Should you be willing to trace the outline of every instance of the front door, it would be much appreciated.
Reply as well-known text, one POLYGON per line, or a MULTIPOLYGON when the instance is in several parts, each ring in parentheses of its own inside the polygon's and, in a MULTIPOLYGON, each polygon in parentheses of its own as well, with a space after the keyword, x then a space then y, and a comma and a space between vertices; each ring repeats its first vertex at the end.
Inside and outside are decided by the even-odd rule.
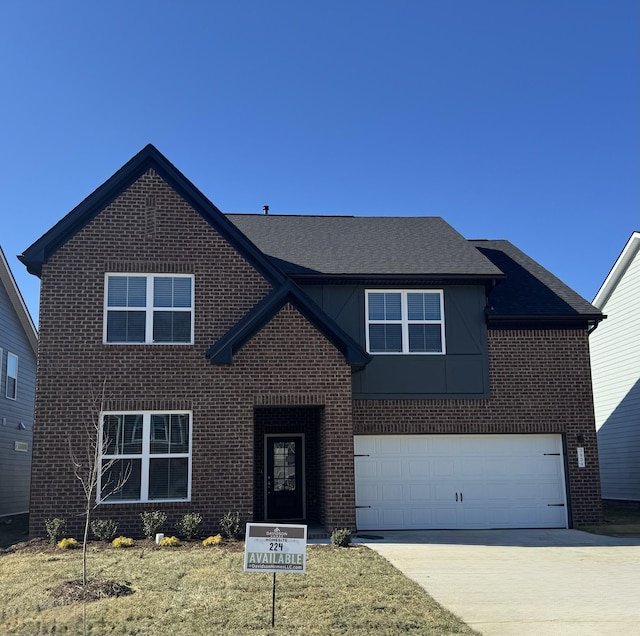
POLYGON ((304 501, 304 435, 300 434, 293 435, 265 435, 265 487, 266 491, 265 502, 265 517, 267 521, 303 520, 305 516, 304 501))

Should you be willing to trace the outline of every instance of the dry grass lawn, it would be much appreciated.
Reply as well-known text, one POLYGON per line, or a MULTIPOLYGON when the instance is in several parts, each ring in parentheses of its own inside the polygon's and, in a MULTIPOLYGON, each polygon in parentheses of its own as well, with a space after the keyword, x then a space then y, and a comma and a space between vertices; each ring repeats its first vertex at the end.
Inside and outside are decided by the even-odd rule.
POLYGON ((3 583, 0 625, 0 634, 84 634, 100 635, 117 634, 190 636, 199 634, 216 635, 385 634, 471 635, 476 633, 429 597, 425 592, 378 555, 363 546, 339 549, 328 546, 308 546, 307 574, 278 574, 277 580, 276 625, 271 629, 272 574, 243 573, 243 544, 204 548, 197 544, 176 548, 157 548, 151 542, 128 549, 116 549, 93 543, 89 558, 89 575, 94 578, 115 580, 130 586, 134 594, 84 603, 60 604, 51 593, 60 584, 79 577, 81 564, 80 551, 62 551, 43 542, 31 542, 26 549, 12 549, 0 555, 0 577, 3 583))

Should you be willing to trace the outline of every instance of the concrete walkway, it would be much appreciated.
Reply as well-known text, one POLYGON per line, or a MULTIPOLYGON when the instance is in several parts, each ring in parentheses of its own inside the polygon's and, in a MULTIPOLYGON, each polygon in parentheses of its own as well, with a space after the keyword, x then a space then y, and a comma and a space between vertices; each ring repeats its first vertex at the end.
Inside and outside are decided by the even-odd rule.
POLYGON ((472 530, 468 531, 384 531, 367 533, 355 542, 366 544, 419 584, 438 602, 485 636, 640 636, 640 540, 604 537, 573 530, 472 530))

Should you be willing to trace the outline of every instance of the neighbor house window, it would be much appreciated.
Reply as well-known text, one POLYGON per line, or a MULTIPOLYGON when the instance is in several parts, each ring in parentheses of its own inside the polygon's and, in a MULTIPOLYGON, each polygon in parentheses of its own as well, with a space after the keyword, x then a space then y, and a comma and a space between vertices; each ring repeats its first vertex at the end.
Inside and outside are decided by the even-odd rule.
POLYGON ((115 503, 161 501, 186 501, 190 499, 191 453, 191 412, 142 412, 138 413, 104 413, 102 420, 101 457, 101 469, 98 501, 115 503))
POLYGON ((174 275, 140 274, 125 275, 107 274, 105 288, 105 324, 104 342, 109 343, 176 344, 191 344, 193 340, 193 275, 174 275))
POLYGON ((366 295, 366 343, 368 352, 378 354, 445 354, 444 299, 442 290, 367 290, 366 295))
POLYGON ((7 356, 6 390, 6 397, 13 400, 17 399, 18 364, 18 356, 8 351, 7 356))

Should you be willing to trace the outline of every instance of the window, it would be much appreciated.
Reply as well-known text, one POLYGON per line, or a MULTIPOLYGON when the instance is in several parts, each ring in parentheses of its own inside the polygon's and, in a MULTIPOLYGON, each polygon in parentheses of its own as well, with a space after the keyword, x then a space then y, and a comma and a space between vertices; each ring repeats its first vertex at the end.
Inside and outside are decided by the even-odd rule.
POLYGON ((114 503, 160 501, 185 501, 190 499, 191 453, 191 413, 144 412, 140 413, 107 413, 103 414, 101 447, 102 467, 98 491, 100 502, 114 503))
POLYGON ((442 290, 425 291, 421 290, 368 290, 366 294, 366 343, 368 352, 378 354, 445 354, 444 312, 443 305, 444 298, 442 290))
POLYGON ((17 399, 18 362, 18 356, 8 351, 7 356, 6 390, 6 397, 13 400, 17 399))
POLYGON ((105 297, 105 325, 104 342, 109 343, 177 344, 191 344, 193 340, 193 275, 164 275, 144 274, 124 275, 106 274, 105 297))

